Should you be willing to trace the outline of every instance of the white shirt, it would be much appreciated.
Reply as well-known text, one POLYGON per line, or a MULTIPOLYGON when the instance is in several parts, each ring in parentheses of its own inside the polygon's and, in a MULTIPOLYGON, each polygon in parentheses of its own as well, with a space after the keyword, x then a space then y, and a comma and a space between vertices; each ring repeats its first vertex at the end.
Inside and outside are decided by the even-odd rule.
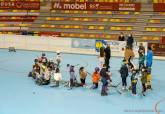
POLYGON ((58 81, 62 80, 62 76, 61 73, 55 73, 53 74, 54 80, 58 81))

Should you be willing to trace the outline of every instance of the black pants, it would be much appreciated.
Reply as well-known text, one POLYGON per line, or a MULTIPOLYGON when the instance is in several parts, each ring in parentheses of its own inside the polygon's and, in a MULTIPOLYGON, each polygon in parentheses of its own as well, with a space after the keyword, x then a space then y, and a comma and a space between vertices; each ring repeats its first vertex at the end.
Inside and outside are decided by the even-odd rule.
POLYGON ((145 92, 146 91, 146 87, 145 84, 146 83, 142 84, 142 92, 145 92))
POLYGON ((56 81, 56 85, 54 86, 59 87, 59 81, 56 81))
POLYGON ((131 49, 133 49, 133 44, 128 44, 127 42, 127 46, 131 49))
POLYGON ((93 89, 97 89, 98 87, 98 83, 93 83, 94 86, 93 89))
POLYGON ((102 78, 101 83, 102 81, 102 85, 101 96, 105 96, 108 95, 108 91, 107 93, 108 87, 107 89, 108 85, 108 81, 104 78, 102 78))
POLYGON ((105 58, 105 61, 106 69, 108 72, 109 66, 109 62, 110 58, 105 58))
POLYGON ((80 79, 82 85, 86 84, 85 83, 85 79, 80 79))
POLYGON ((122 86, 127 86, 127 78, 126 77, 122 77, 122 86))
POLYGON ((70 87, 74 87, 75 83, 74 85, 74 80, 72 79, 70 79, 70 87))
POLYGON ((102 84, 104 85, 102 85, 101 96, 105 96, 108 95, 107 89, 108 91, 107 87, 108 89, 108 84, 106 85, 102 84))
POLYGON ((48 85, 50 82, 50 80, 44 80, 43 85, 48 85))

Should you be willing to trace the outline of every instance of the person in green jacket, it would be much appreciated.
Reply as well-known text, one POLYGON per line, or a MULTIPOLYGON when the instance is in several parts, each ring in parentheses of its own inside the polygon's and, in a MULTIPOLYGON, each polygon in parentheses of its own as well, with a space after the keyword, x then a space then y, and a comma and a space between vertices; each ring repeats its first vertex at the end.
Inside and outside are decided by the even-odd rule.
POLYGON ((140 70, 144 67, 145 55, 143 53, 139 53, 139 70, 140 70))

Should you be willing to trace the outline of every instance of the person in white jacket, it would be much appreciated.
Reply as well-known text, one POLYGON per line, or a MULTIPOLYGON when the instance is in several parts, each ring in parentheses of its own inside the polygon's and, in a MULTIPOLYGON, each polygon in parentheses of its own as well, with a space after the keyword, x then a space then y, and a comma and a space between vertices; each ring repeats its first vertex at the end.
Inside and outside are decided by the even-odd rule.
POLYGON ((58 69, 60 67, 61 59, 61 55, 59 50, 57 50, 57 55, 55 60, 55 64, 56 62, 58 69))
POLYGON ((55 86, 53 87, 59 87, 59 83, 62 79, 62 76, 58 67, 57 69, 56 67, 56 71, 53 75, 54 80, 55 82, 55 86))
POLYGON ((102 47, 100 48, 100 52, 99 57, 98 55, 100 69, 102 69, 104 64, 105 64, 105 60, 104 47, 102 47))

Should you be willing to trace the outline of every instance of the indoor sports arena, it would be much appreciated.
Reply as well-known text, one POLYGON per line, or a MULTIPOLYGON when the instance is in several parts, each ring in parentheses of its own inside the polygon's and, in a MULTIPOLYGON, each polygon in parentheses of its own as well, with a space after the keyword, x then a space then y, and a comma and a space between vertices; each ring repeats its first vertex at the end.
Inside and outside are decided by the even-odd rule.
POLYGON ((0 114, 90 114, 165 114, 165 50, 165 0, 0 0, 0 114))

